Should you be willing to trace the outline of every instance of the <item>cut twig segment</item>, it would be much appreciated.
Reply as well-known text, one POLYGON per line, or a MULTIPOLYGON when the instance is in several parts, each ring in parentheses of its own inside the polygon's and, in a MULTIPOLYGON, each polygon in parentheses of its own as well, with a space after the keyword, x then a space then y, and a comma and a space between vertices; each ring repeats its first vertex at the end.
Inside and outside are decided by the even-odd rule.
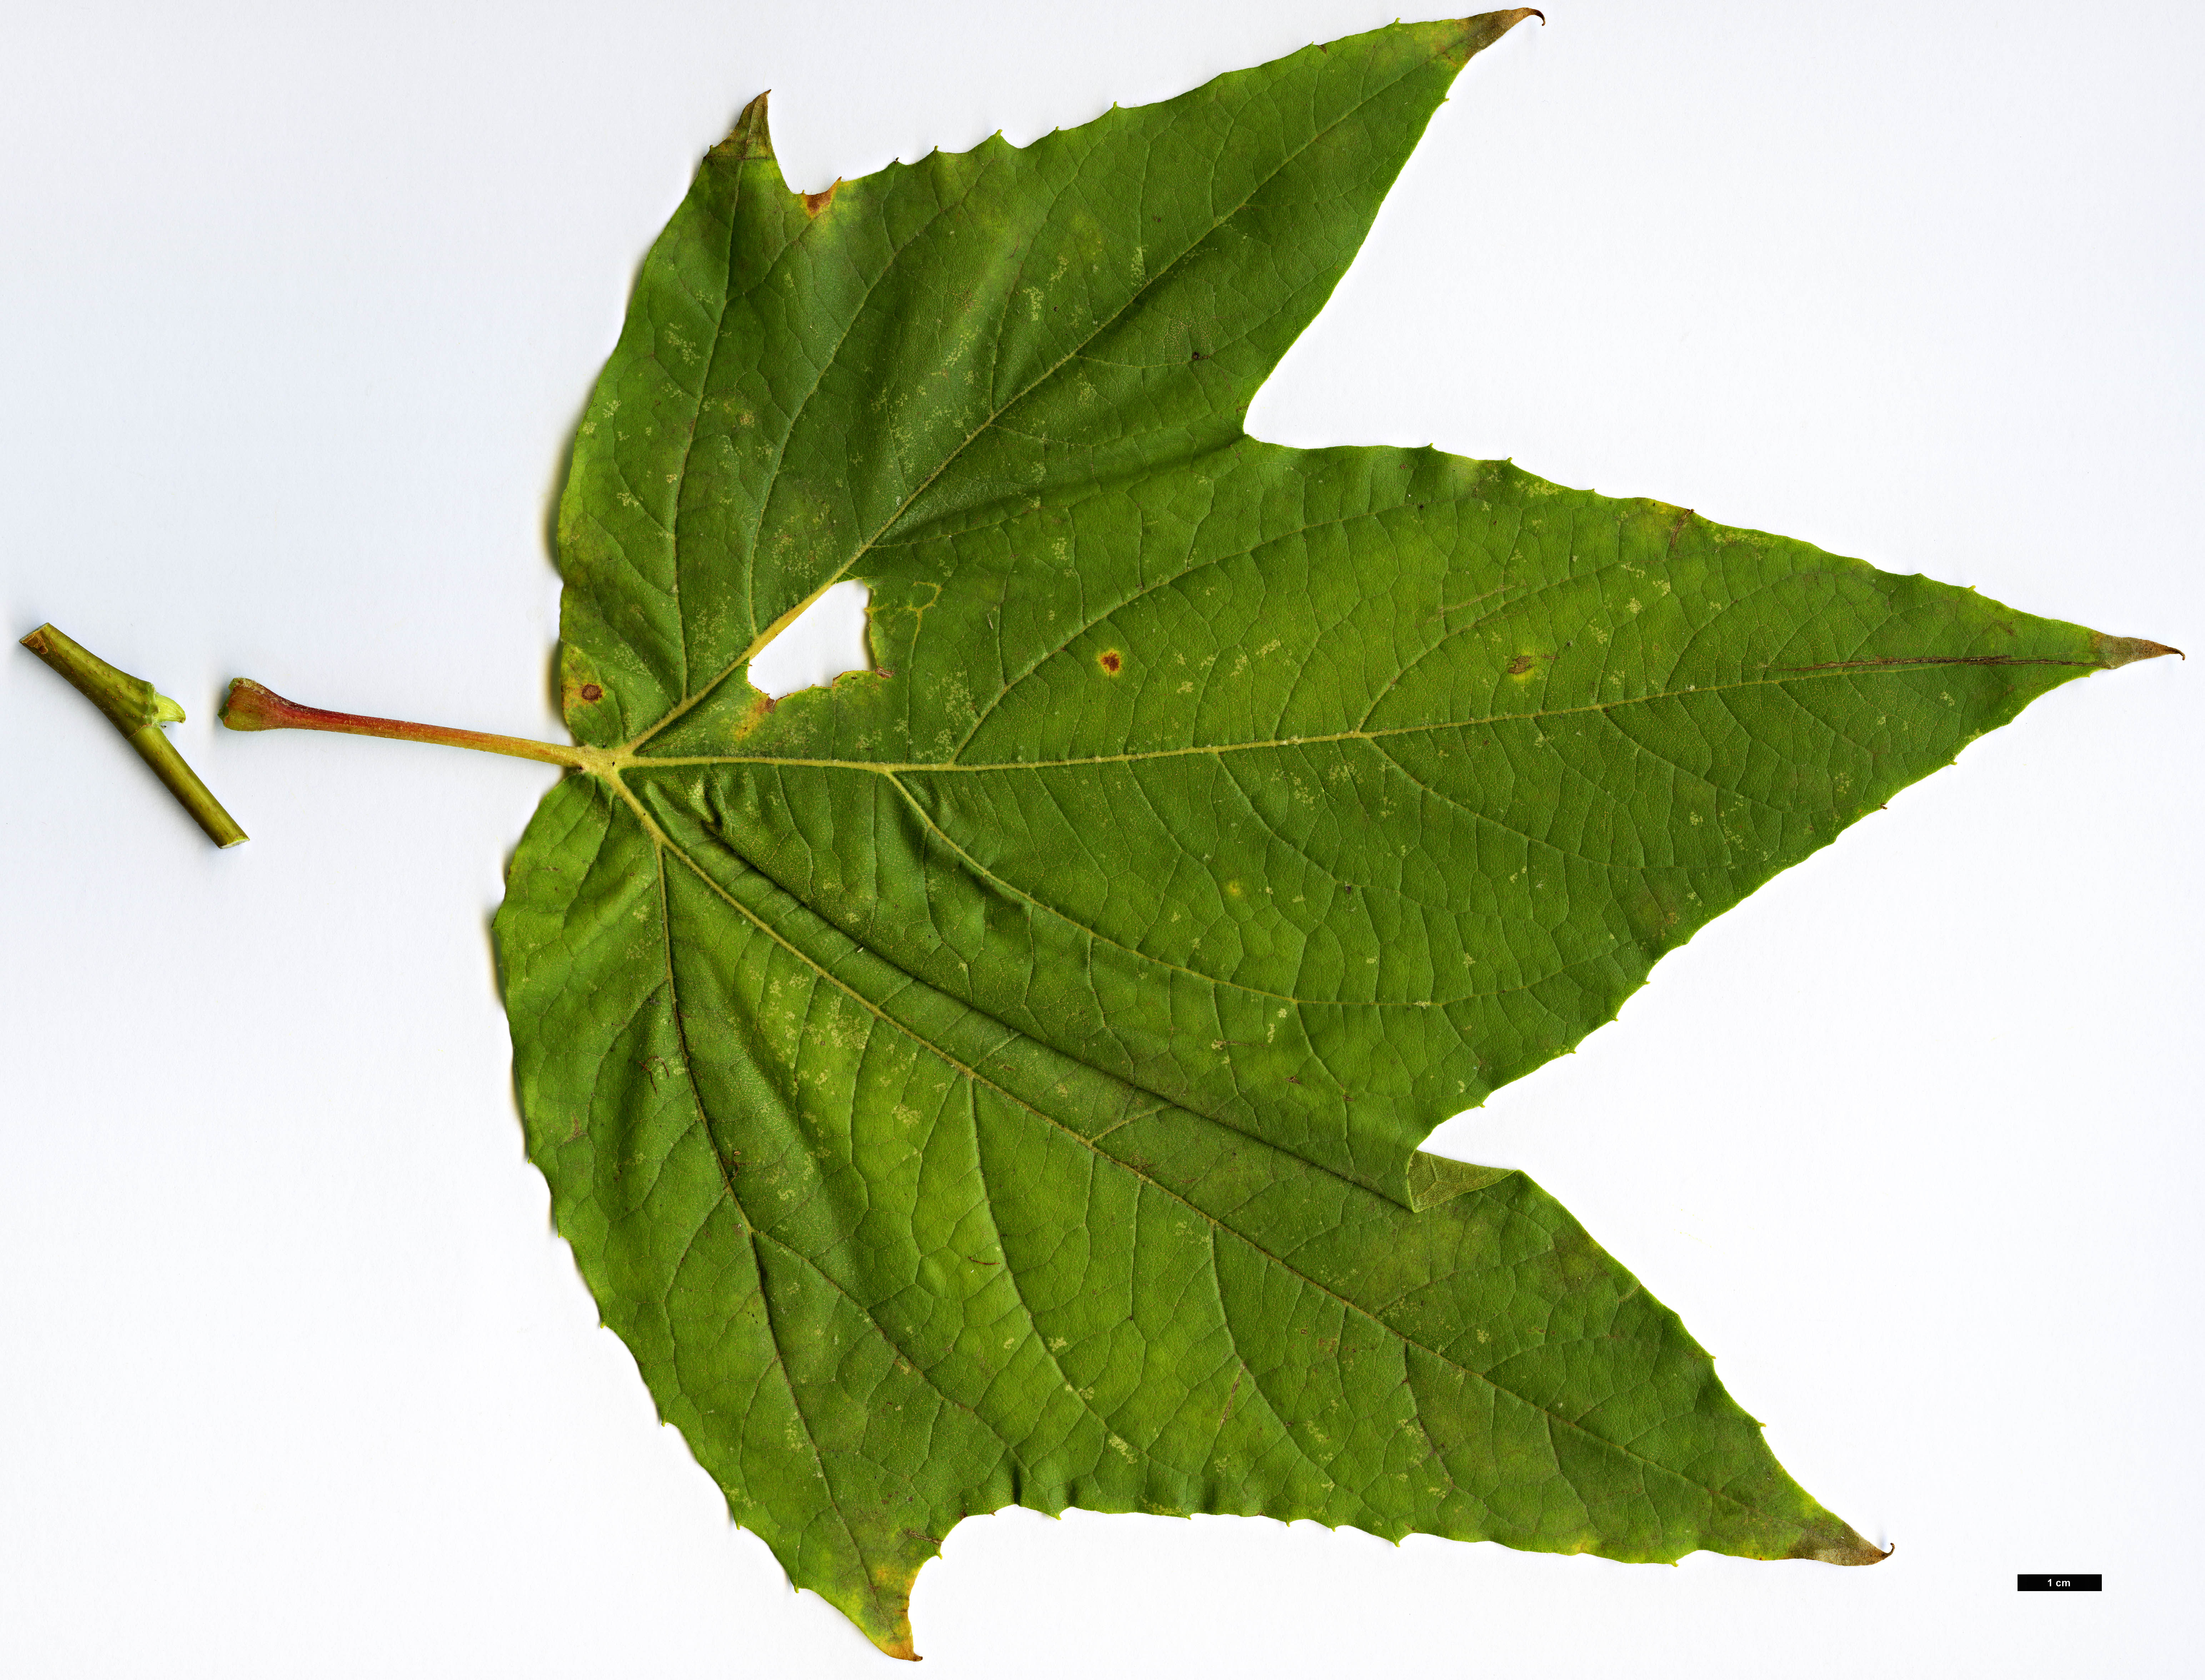
POLYGON ((175 701, 157 692, 150 683, 123 672, 94 655, 48 623, 21 638, 21 643, 92 701, 119 731, 214 843, 226 849, 248 838, 163 733, 163 724, 185 721, 185 711, 175 701))

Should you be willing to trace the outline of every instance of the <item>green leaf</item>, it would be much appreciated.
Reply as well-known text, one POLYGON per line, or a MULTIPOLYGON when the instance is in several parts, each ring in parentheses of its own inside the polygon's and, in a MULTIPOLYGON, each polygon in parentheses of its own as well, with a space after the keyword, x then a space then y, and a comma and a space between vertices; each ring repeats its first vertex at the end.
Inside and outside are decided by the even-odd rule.
POLYGON ((565 706, 589 769, 549 795, 516 855, 497 928, 530 1149, 599 1306, 743 1523, 889 1651, 907 1655, 910 1582, 961 1516, 1001 1506, 1250 1512, 1653 1560, 1700 1549, 1863 1563, 1881 1555, 1786 1478, 1682 1327, 1527 1179, 1418 1154, 1430 1126, 1578 1042, 1700 925, 2059 682, 2160 651, 1653 502, 1615 501, 1425 449, 1282 449, 1241 430, 1249 397, 1337 282, 1416 139, 1465 61, 1526 13, 1374 31, 1014 149, 999 140, 803 196, 785 187, 758 100, 713 153, 643 270, 623 335, 582 423, 560 520, 565 706), (773 704, 746 680, 749 661, 824 588, 865 582, 874 668, 773 704))

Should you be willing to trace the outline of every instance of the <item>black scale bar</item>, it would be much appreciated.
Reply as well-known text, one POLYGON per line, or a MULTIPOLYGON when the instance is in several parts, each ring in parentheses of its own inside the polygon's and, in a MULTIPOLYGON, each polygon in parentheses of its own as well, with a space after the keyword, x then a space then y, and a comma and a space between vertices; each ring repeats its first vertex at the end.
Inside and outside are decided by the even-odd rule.
POLYGON ((2098 1574, 2021 1574, 2017 1576, 2018 1591, 2024 1592, 2102 1592, 2102 1576, 2098 1574))

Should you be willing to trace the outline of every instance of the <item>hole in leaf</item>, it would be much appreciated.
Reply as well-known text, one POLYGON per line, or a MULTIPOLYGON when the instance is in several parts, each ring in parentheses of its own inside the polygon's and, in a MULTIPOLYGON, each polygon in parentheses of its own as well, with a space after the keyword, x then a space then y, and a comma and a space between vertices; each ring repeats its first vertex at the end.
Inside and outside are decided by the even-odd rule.
POLYGON ((865 642, 865 612, 870 593, 861 582, 846 581, 832 585, 792 621, 752 660, 747 674, 753 687, 776 699, 801 689, 829 684, 842 673, 871 669, 865 642))

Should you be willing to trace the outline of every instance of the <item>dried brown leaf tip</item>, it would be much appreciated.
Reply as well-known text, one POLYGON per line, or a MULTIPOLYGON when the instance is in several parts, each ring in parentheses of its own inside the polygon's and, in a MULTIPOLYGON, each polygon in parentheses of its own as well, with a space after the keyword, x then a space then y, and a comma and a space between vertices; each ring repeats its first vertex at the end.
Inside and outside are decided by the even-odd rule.
POLYGON ((2095 638, 2095 649, 2103 668, 2118 668, 2130 663, 2169 656, 2187 659, 2181 650, 2143 638, 2100 636, 2095 638))

